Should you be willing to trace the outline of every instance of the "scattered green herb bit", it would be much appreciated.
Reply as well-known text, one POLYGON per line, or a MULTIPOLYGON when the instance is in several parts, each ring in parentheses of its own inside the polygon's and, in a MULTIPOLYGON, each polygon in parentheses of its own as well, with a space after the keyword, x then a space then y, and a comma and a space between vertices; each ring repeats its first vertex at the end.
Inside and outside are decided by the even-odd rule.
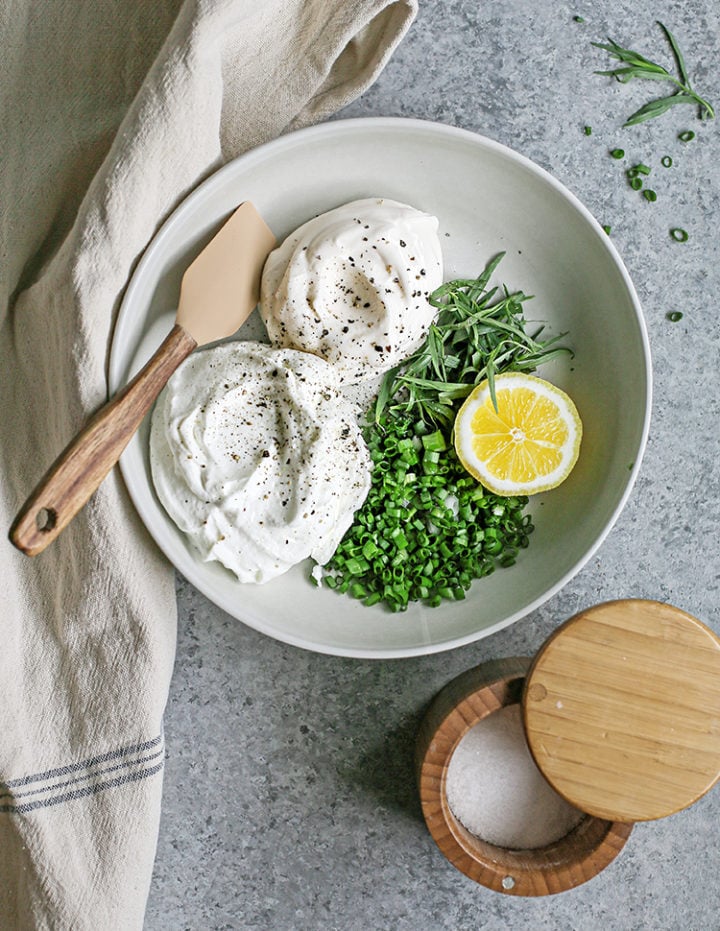
POLYGON ((673 239, 678 242, 684 242, 688 241, 689 237, 687 231, 681 228, 673 228, 670 230, 670 234, 673 239))
POLYGON ((624 150, 620 148, 616 148, 610 151, 610 156, 617 160, 624 158, 625 154, 624 150))
POLYGON ((592 134, 592 130, 591 126, 587 125, 584 128, 584 133, 586 136, 590 136, 592 134))
POLYGON ((678 78, 669 73, 665 68, 632 50, 623 48, 611 39, 606 43, 590 43, 594 46, 608 52, 624 66, 613 69, 595 72, 601 75, 613 76, 620 82, 625 83, 635 78, 670 82, 678 88, 674 93, 646 104, 630 116, 623 125, 627 128, 667 112, 672 107, 679 104, 698 105, 700 118, 714 118, 715 114, 712 105, 696 93, 691 85, 683 56, 675 39, 669 29, 659 22, 661 28, 672 50, 679 74, 678 78))
POLYGON ((679 311, 674 311, 667 313, 666 318, 672 322, 676 322, 680 321, 683 317, 683 313, 679 311))
POLYGON ((661 159, 661 163, 663 167, 668 168, 672 166, 673 162, 672 157, 666 155, 661 159))
POLYGON ((655 191, 651 189, 645 189, 643 192, 643 197, 650 202, 655 202, 657 199, 657 195, 655 191))
POLYGON ((688 130, 682 132, 678 135, 678 139, 683 142, 687 142, 692 141, 695 137, 695 132, 688 130))
POLYGON ((577 15, 575 16, 574 17, 574 21, 577 23, 584 23, 587 21, 581 16, 577 15))
POLYGON ((626 171, 626 175, 633 190, 637 191, 641 189, 643 185, 643 177, 649 175, 651 171, 650 167, 641 163, 631 167, 626 171))
POLYGON ((609 225, 603 225, 603 229, 605 233, 609 236, 611 233, 611 226, 609 225))

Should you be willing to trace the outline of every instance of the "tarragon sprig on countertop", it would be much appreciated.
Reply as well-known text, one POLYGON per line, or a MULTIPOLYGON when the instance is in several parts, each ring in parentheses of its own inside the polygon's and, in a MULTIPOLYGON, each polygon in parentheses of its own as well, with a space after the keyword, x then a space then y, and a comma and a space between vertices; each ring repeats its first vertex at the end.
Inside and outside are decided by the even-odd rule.
POLYGON ((507 371, 533 371, 541 364, 561 354, 572 353, 568 347, 557 345, 565 334, 541 340, 542 325, 531 335, 526 332, 522 306, 530 297, 519 291, 511 293, 503 288, 501 297, 496 286, 488 289, 489 280, 505 253, 499 253, 487 266, 477 279, 449 281, 434 291, 428 300, 440 310, 424 343, 409 359, 385 375, 375 405, 375 419, 378 423, 386 410, 405 413, 429 425, 448 428, 452 425, 458 402, 467 396, 478 383, 487 379, 493 403, 497 409, 494 385, 495 373, 507 371))
POLYGON ((674 93, 662 98, 651 101, 632 114, 623 125, 628 127, 661 115, 676 105, 683 104, 698 105, 701 119, 714 118, 715 114, 711 104, 695 92, 691 85, 684 58, 675 38, 667 27, 658 22, 670 45, 678 68, 679 78, 671 74, 667 69, 632 50, 624 48, 609 38, 608 44, 592 42, 592 45, 608 52, 619 61, 623 63, 623 67, 595 72, 601 75, 611 76, 624 83, 635 78, 670 82, 678 88, 674 93))

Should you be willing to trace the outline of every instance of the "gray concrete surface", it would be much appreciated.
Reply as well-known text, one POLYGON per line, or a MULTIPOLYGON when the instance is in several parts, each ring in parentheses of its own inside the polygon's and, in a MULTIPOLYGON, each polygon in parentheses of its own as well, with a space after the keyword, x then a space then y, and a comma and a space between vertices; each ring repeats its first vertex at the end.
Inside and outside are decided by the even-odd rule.
POLYGON ((181 578, 178 582, 180 620, 177 662, 166 720, 167 757, 163 818, 146 924, 148 931, 191 929, 314 929, 420 931, 427 929, 532 929, 536 931, 704 931, 720 928, 720 787, 686 811, 659 822, 637 825, 622 855, 595 880, 563 895, 535 900, 502 897, 472 883, 443 859, 424 827, 413 782, 412 752, 418 721, 426 702, 450 677, 488 657, 533 653, 558 623, 581 608, 613 597, 646 597, 673 602, 720 631, 718 533, 720 515, 718 325, 719 152, 716 122, 700 124, 689 106, 632 130, 619 128, 624 118, 658 90, 650 84, 622 86, 592 74, 608 62, 589 42, 608 36, 671 63, 656 20, 661 19, 677 34, 698 90, 720 105, 720 9, 714 0, 639 0, 630 7, 620 1, 534 4, 524 0, 421 0, 420 16, 375 87, 339 116, 391 115, 427 118, 474 130, 511 146, 547 169, 576 194, 602 223, 609 225, 643 303, 654 359, 655 385, 652 429, 642 471, 627 507, 595 558, 549 603, 509 629, 465 648, 425 658, 388 662, 358 661, 315 655, 266 639, 221 612, 181 578), (657 203, 647 204, 623 182, 622 168, 606 154, 619 144, 638 160, 672 154, 673 170, 656 169, 657 203), (688 229, 690 241, 676 245, 667 234, 672 225, 688 229), (688 127, 698 132, 695 141, 683 146, 675 136, 688 127), (666 314, 679 309, 685 315, 680 323, 669 323, 666 314))

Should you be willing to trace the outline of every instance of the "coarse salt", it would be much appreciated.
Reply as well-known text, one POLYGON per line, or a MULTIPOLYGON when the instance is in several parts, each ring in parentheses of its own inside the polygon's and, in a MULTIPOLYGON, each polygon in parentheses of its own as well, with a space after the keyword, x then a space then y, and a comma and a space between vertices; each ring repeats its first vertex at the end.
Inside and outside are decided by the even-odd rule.
POLYGON ((562 838, 583 819, 584 813, 568 803, 552 788, 539 771, 530 753, 524 733, 519 704, 511 704, 484 718, 464 735, 451 757, 446 778, 447 801, 452 812, 468 831, 487 842, 509 849, 531 849, 544 846, 562 838))

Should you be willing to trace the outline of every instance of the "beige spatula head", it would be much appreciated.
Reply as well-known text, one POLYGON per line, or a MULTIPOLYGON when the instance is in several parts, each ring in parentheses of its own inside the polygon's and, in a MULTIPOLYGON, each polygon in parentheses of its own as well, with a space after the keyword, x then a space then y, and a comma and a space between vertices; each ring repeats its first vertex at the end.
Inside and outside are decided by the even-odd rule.
POLYGON ((187 269, 182 279, 180 300, 175 322, 193 337, 198 346, 233 334, 247 318, 259 300, 261 270, 268 255, 275 243, 275 237, 251 203, 245 202, 235 212, 187 269))
POLYGON ((262 267, 275 242, 275 237, 252 205, 247 201, 239 207, 188 268, 182 279, 180 299, 175 326, 155 354, 133 380, 98 411, 55 461, 21 509, 11 527, 9 536, 13 544, 28 555, 37 555, 50 544, 83 506, 114 465, 173 372, 195 347, 232 335, 243 324, 258 302, 262 267))

